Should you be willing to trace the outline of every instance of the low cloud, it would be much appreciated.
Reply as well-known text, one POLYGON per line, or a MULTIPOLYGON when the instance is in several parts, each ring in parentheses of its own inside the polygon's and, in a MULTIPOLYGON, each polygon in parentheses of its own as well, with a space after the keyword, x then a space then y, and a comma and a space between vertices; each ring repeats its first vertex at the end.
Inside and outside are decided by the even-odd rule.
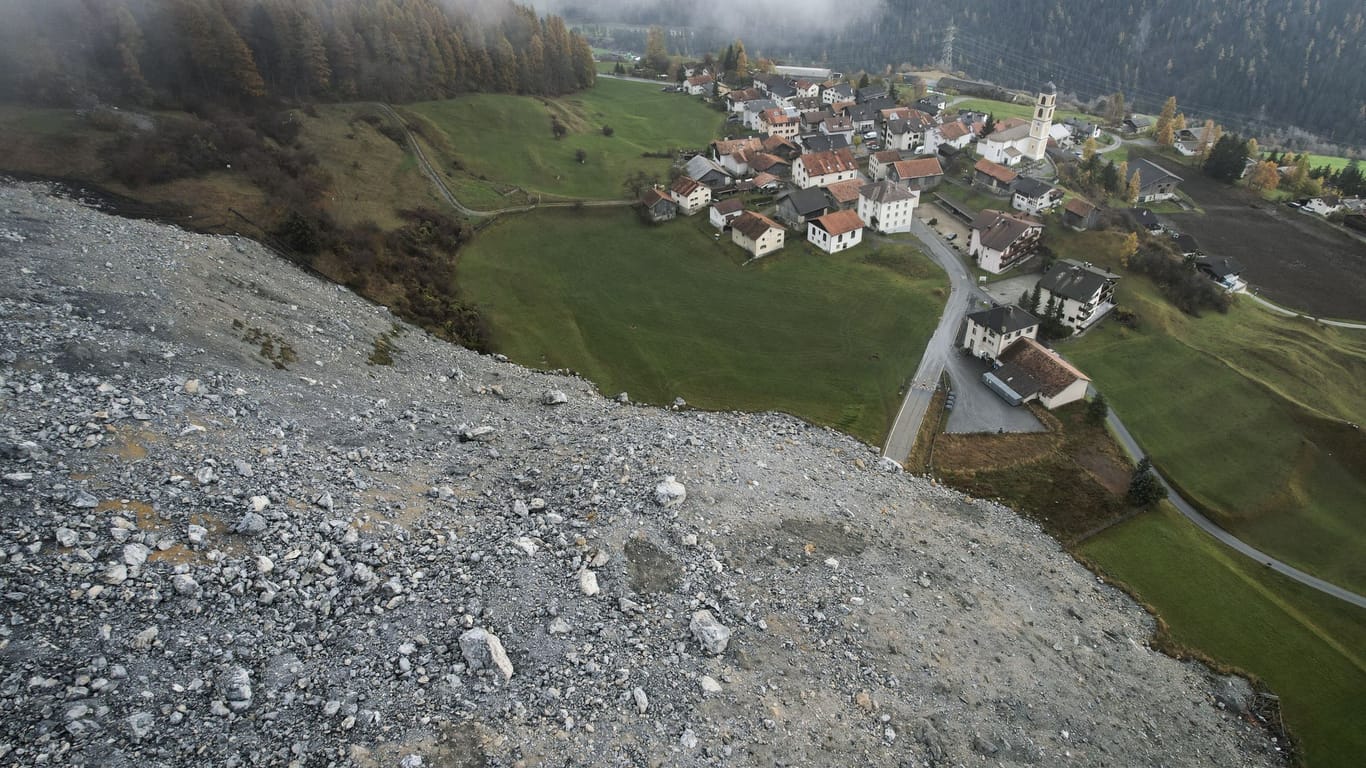
POLYGON ((708 29, 734 30, 732 37, 746 39, 766 37, 769 31, 782 31, 789 34, 813 35, 841 31, 852 25, 869 22, 884 9, 886 0, 694 0, 682 3, 671 0, 532 0, 538 12, 563 14, 571 20, 586 19, 601 22, 652 23, 708 29))

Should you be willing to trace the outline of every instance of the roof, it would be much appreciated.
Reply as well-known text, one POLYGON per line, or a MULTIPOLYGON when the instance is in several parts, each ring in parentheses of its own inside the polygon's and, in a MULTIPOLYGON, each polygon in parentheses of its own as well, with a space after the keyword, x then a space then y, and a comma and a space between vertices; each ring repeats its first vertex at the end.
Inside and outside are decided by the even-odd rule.
POLYGON ((1038 325, 1040 321, 1029 313, 1015 305, 1006 305, 972 313, 966 316, 969 321, 1002 335, 1019 331, 1038 325))
POLYGON ((693 179, 700 179, 712 173, 717 173, 723 176, 727 176, 726 172, 716 163, 703 155, 697 155, 688 161, 684 168, 684 172, 685 176, 693 179))
POLYGON ((938 159, 934 157, 899 161, 892 164, 892 169, 896 174, 898 178, 903 180, 929 177, 943 175, 943 171, 938 159))
POLYGON ((650 189, 642 196, 641 201, 647 208, 653 208, 661 202, 666 202, 670 205, 675 205, 674 201, 670 198, 665 196, 659 189, 650 189))
POLYGON ((714 80, 713 76, 707 74, 692 77, 687 79, 688 86, 698 86, 712 83, 714 80))
POLYGON ((762 139, 762 148, 767 152, 771 153, 780 148, 797 149, 796 145, 784 137, 774 135, 762 139))
POLYGON ((801 137, 801 142, 809 152, 827 152, 845 149, 850 146, 848 138, 844 133, 830 135, 820 134, 805 135, 801 137))
POLYGON ((825 187, 837 204, 857 203, 861 188, 866 184, 861 178, 836 182, 825 187))
POLYGON ((770 173, 758 173, 751 181, 755 188, 762 188, 768 185, 778 183, 781 181, 778 177, 770 173))
POLYGON ((1222 279, 1231 275, 1240 275, 1244 270, 1244 266, 1233 257, 1216 257, 1206 256, 1197 259, 1196 264, 1202 270, 1215 275, 1222 279))
POLYGON ((1018 218, 998 211, 988 209, 979 213, 972 223, 972 229, 979 231, 979 238, 983 247, 996 251, 1004 251, 1033 228, 1041 228, 1042 225, 1030 220, 1018 218))
POLYGON ((955 140, 970 134, 971 130, 964 124, 958 121, 952 121, 942 125, 939 129, 940 135, 946 140, 955 140))
POLYGON ((887 180, 877 182, 862 186, 859 191, 859 195, 873 203, 882 204, 919 198, 919 192, 910 190, 904 186, 887 180))
POLYGON ((701 183, 687 176, 679 176, 670 186, 670 190, 675 193, 686 197, 691 195, 699 189, 705 187, 701 183))
POLYGON ((1039 281, 1039 286, 1053 294, 1081 302, 1087 302, 1108 283, 1113 279, 1109 274, 1098 269, 1073 262, 1064 260, 1054 263, 1039 281))
POLYGON ((801 155, 800 159, 808 175, 815 176, 858 170, 858 166, 851 151, 847 149, 842 149, 834 151, 809 153, 801 155))
POLYGON ((1015 182, 1013 189, 1014 193, 1019 194, 1031 199, 1041 199, 1048 195, 1057 191, 1057 188, 1037 179, 1029 177, 1018 177, 1015 182))
POLYGON ((1135 173, 1140 173, 1140 182, 1143 187, 1170 180, 1180 183, 1183 179, 1160 166, 1146 159, 1138 159, 1129 164, 1127 181, 1131 179, 1135 173))
POLYGON ((822 122, 822 127, 828 133, 852 130, 852 122, 848 117, 832 116, 825 118, 822 122))
POLYGON ((717 202, 712 206, 717 212, 723 215, 727 215, 739 212, 743 210, 743 201, 738 198, 733 198, 717 202))
POLYGON ((1001 365, 988 373, 1022 400, 1026 400, 1041 390, 1041 384, 1018 366, 1003 362, 1001 365))
POLYGON ((1003 363, 1014 366, 1038 383, 1043 394, 1048 397, 1053 397, 1078 380, 1091 381, 1088 377, 1056 354, 1036 341, 1027 337, 1017 340, 998 356, 1003 363))
POLYGON ((861 229, 864 225, 857 213, 851 210, 846 210, 827 214, 816 219, 811 222, 831 235, 836 236, 861 229))
POLYGON ((786 199, 790 202, 798 215, 803 217, 827 209, 831 204, 823 188, 817 187, 793 190, 786 195, 786 199))
POLYGON ((987 138, 988 141, 999 142, 1004 143, 1017 141, 1025 138, 1030 135, 1030 128, 1029 124, 1015 125, 1004 129, 998 126, 987 138))
POLYGON ((760 152, 751 156, 749 160, 749 165, 751 169, 757 172, 767 171, 775 166, 780 165, 786 166, 789 165, 788 161, 774 155, 760 152))
POLYGON ((734 220, 731 224, 732 228, 739 231, 750 240, 756 240, 772 229, 782 229, 779 225, 764 215, 751 211, 747 211, 734 220))
POLYGON ((1188 253, 1193 253, 1199 250, 1198 241, 1191 235, 1185 233, 1181 233, 1176 236, 1174 240, 1178 248, 1183 254, 1188 253))
POLYGON ((745 137, 737 139, 712 141, 712 145, 719 156, 732 154, 737 151, 748 150, 758 150, 762 148, 763 142, 757 137, 745 137))
POLYGON ((726 99, 732 103, 745 102, 763 98, 763 94, 758 89, 752 88, 748 88, 741 90, 733 90, 726 94, 726 99))
POLYGON ((1068 201, 1064 207, 1064 210, 1080 218, 1087 218, 1096 210, 1096 206, 1079 197, 1074 197, 1068 201))
POLYGON ((1158 229, 1161 225, 1155 213, 1146 208, 1132 208, 1126 209, 1126 213, 1141 226, 1149 230, 1158 229))
POLYGON ((841 83, 826 89, 826 91, 834 91, 836 95, 852 97, 854 93, 853 87, 846 83, 841 83))
POLYGON ((1152 123, 1151 119, 1145 116, 1139 115, 1133 115, 1125 119, 1125 122, 1128 122, 1139 128, 1150 126, 1152 123))
POLYGON ((900 161, 900 152, 896 150, 885 150, 874 153, 870 156, 870 160, 874 159, 881 163, 894 163, 900 161))
POLYGON ((1016 172, 1002 165, 993 162, 985 158, 978 160, 974 167, 975 171, 982 173, 1004 184, 1009 184, 1015 181, 1018 176, 1016 172))

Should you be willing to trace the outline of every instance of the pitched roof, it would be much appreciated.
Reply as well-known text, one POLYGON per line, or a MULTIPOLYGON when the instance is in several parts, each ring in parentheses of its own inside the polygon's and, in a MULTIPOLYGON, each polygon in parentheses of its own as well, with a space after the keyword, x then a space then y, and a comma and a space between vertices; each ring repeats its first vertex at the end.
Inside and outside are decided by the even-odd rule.
POLYGON ((832 133, 852 130, 852 122, 848 117, 836 116, 826 117, 822 122, 822 127, 828 133, 832 133))
POLYGON ((859 191, 860 196, 876 204, 883 204, 919 198, 919 192, 913 191, 902 185, 886 180, 862 186, 859 191))
POLYGON ((1222 278, 1232 275, 1242 274, 1244 267, 1239 261, 1231 257, 1218 257, 1204 256, 1196 260, 1197 266, 1201 269, 1222 278))
POLYGON ((719 214, 726 215, 739 212, 743 210, 743 201, 738 198, 733 198, 717 202, 712 206, 719 214))
POLYGON ((729 102, 734 103, 745 102, 763 98, 762 92, 752 87, 741 90, 733 90, 726 94, 726 98, 729 102))
POLYGON ((1064 260, 1053 264, 1040 280, 1039 285, 1053 294, 1083 302, 1087 302, 1112 279, 1107 272, 1075 262, 1064 260))
POLYGON ((1096 210, 1096 206, 1079 197, 1074 197, 1065 204, 1064 210, 1078 217, 1083 218, 1087 217, 1096 210))
POLYGON ((754 187, 761 188, 770 184, 777 183, 781 181, 778 177, 770 173, 759 173, 751 180, 754 187))
POLYGON ((737 151, 748 150, 760 150, 763 146, 763 142, 757 137, 744 137, 739 139, 720 140, 713 141, 712 144, 718 156, 726 155, 730 155, 737 151))
POLYGON ((652 188, 643 194, 641 200, 642 204, 649 208, 653 208, 661 202, 667 202, 671 205, 674 205, 674 201, 669 197, 665 196, 660 190, 652 188))
POLYGON ((1056 395, 1078 380, 1091 381, 1088 377, 1056 354, 1033 339, 1025 337, 1017 340, 998 356, 1000 360, 1022 371, 1039 384, 1041 392, 1049 398, 1056 395))
POLYGON ((930 177, 943 175, 943 171, 938 159, 933 157, 899 161, 892 164, 892 170, 898 178, 904 180, 930 177))
POLYGON ((1002 335, 1026 329, 1039 324, 1039 320, 1029 313, 1015 305, 1006 305, 972 313, 966 316, 969 321, 1002 335))
POLYGON ((692 77, 687 79, 687 83, 691 86, 698 86, 712 83, 714 80, 713 76, 707 74, 692 77))
POLYGON ((852 203, 856 202, 860 193, 860 189, 865 185, 862 179, 852 179, 838 182, 825 186, 830 195, 837 203, 842 204, 852 203))
POLYGON ((1033 228, 1041 228, 1040 224, 1031 220, 1023 219, 997 211, 988 209, 979 213, 972 223, 972 228, 979 231, 979 239, 983 246, 995 251, 1004 251, 1033 228))
POLYGON ((1199 250, 1198 242, 1191 234, 1181 233, 1174 238, 1175 243, 1180 251, 1184 254, 1189 253, 1193 253, 1199 250))
POLYGON ((749 158, 749 165, 751 169, 757 172, 767 171, 772 168, 779 165, 787 166, 791 163, 777 156, 761 152, 753 155, 749 158))
POLYGON ((772 229, 782 229, 779 225, 764 215, 751 211, 747 211, 734 220, 731 224, 732 228, 739 231, 751 240, 756 240, 772 229))
POLYGON ((1129 164, 1127 181, 1131 179, 1135 173, 1140 173, 1140 183, 1144 187, 1169 180, 1173 180, 1178 183, 1184 180, 1164 168, 1146 159, 1138 159, 1129 164))
POLYGON ((851 151, 847 149, 838 149, 840 150, 804 154, 799 158, 805 168, 808 175, 815 176, 844 172, 859 169, 851 151))
POLYGON ((1015 182, 1013 188, 1014 193, 1021 194, 1030 199, 1040 199, 1051 193, 1056 192, 1057 188, 1037 179, 1029 177, 1018 177, 1015 182))
POLYGON ((1014 182, 1018 176, 1016 172, 1002 165, 993 162, 985 158, 980 158, 974 166, 975 171, 982 173, 1004 184, 1009 184, 1014 182))
POLYGON ((762 140, 762 148, 767 152, 771 153, 780 148, 797 149, 796 145, 784 137, 774 135, 767 137, 762 140))
POLYGON ((830 207, 830 202, 824 190, 818 187, 804 189, 795 189, 786 194, 786 198, 799 216, 805 217, 830 207))
POLYGON ((900 152, 896 150, 885 150, 874 153, 870 156, 870 160, 874 159, 883 164, 894 163, 900 161, 900 152))
POLYGON ((836 236, 857 230, 862 229, 864 225, 857 213, 851 210, 844 210, 824 215, 810 222, 828 232, 832 236, 836 236))
POLYGON ((946 140, 956 140, 971 133, 969 127, 961 122, 955 120, 944 124, 939 129, 940 135, 946 140))
POLYGON ((679 176, 670 186, 670 190, 676 194, 686 197, 689 196, 699 189, 705 187, 701 183, 687 176, 679 176))
POLYGON ((1161 224, 1156 214, 1147 208, 1135 207, 1125 211, 1135 222, 1147 229, 1152 230, 1160 228, 1161 224))
POLYGON ((696 155, 688 161, 684 168, 684 175, 693 179, 700 179, 712 173, 717 173, 727 177, 725 170, 715 162, 703 155, 696 155))

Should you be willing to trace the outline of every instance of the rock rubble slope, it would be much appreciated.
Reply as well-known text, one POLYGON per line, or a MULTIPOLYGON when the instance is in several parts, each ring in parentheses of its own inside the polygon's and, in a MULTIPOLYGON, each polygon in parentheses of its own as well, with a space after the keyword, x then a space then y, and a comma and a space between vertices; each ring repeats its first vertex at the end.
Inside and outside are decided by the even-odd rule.
POLYGON ((1197 665, 1176 662, 1146 647, 1154 623, 1136 604, 1074 563, 1049 537, 1008 510, 888 469, 867 445, 783 415, 672 411, 603 398, 585 381, 523 369, 434 340, 341 288, 316 279, 245 240, 204 236, 105 215, 31 185, 0 187, 0 515, 0 763, 17 765, 734 766, 1258 766, 1279 764, 1272 740, 1236 713, 1247 692, 1197 665), (382 333, 394 350, 392 367, 366 364, 382 333))

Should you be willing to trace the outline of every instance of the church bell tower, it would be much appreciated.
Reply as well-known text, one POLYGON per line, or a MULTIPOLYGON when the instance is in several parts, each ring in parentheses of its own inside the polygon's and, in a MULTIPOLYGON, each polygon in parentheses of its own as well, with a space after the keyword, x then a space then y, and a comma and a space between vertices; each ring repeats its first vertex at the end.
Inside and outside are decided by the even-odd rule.
POLYGON ((1050 81, 1037 95, 1034 111, 1030 125, 1030 136, 1026 146, 1025 156, 1034 161, 1042 160, 1045 156, 1056 103, 1056 86, 1050 81))

